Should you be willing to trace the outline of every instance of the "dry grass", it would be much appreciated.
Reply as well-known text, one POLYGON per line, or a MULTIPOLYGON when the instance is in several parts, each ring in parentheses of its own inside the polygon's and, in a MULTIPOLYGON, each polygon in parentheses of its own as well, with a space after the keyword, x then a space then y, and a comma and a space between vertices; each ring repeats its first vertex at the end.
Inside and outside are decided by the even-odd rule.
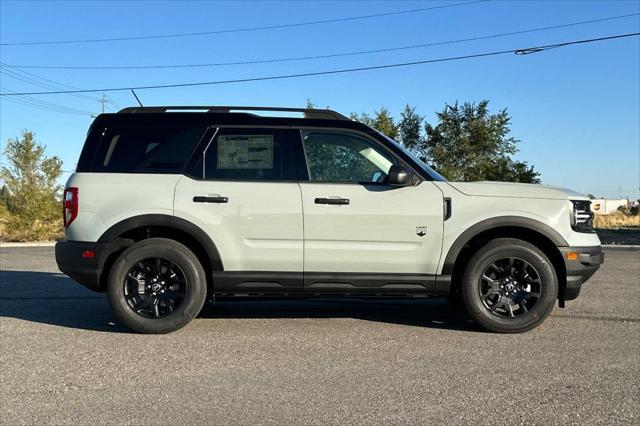
POLYGON ((640 228, 640 215, 626 215, 621 212, 605 215, 595 215, 594 224, 595 229, 611 229, 634 228, 640 228))
POLYGON ((16 242, 39 241, 53 241, 62 239, 64 235, 61 220, 48 222, 37 220, 31 222, 27 222, 9 214, 5 208, 0 205, 0 242, 16 242))

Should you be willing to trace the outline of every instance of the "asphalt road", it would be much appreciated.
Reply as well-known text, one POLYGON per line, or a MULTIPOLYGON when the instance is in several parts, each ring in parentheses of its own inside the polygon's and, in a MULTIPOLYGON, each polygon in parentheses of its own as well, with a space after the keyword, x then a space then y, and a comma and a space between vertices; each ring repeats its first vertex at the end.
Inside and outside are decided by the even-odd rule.
POLYGON ((135 335, 115 324, 105 297, 86 290, 56 271, 52 248, 0 248, 0 424, 132 424, 155 423, 223 424, 428 423, 610 423, 638 424, 640 417, 640 249, 606 249, 606 263, 583 290, 582 296, 563 310, 557 308, 541 327, 522 335, 500 335, 481 332, 460 309, 438 300, 395 301, 335 300, 260 302, 226 302, 206 307, 200 317, 180 332, 162 336, 135 335))

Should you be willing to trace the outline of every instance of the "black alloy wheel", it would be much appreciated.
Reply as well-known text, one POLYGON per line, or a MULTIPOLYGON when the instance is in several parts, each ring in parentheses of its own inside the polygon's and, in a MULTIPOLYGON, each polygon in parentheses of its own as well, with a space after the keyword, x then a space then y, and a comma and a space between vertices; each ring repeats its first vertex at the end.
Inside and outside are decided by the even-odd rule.
POLYGON ((513 318, 524 314, 532 310, 539 300, 541 295, 542 287, 539 272, 528 262, 518 257, 510 257, 495 261, 487 267, 478 282, 478 289, 484 306, 493 314, 503 318, 513 318))
POLYGON ((146 318, 161 318, 174 312, 182 303, 188 290, 186 278, 184 273, 179 266, 169 260, 156 257, 141 260, 130 268, 124 280, 124 292, 126 301, 133 311, 146 318))
POLYGON ((478 248, 465 267, 460 289, 465 307, 470 316, 481 326, 488 331, 504 333, 517 333, 527 331, 541 324, 552 310, 558 297, 559 285, 556 270, 546 253, 539 247, 529 242, 513 238, 497 238, 478 248))
POLYGON ((191 250, 180 242, 165 238, 150 238, 135 243, 123 251, 115 261, 108 272, 107 293, 108 299, 119 321, 132 330, 143 333, 160 334, 175 331, 183 327, 196 317, 202 308, 207 297, 207 283, 204 269, 199 260, 191 250))

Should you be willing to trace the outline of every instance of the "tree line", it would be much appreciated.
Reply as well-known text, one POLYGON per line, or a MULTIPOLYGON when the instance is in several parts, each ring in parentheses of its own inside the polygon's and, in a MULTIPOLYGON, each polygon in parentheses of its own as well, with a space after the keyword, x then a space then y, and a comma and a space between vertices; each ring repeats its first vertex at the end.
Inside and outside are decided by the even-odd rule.
POLYGON ((352 113, 350 118, 370 126, 402 144, 447 179, 453 181, 498 181, 532 183, 540 183, 540 174, 526 162, 513 159, 513 155, 518 151, 517 146, 521 141, 510 135, 510 125, 511 119, 505 108, 492 115, 488 109, 489 100, 484 100, 477 103, 466 102, 462 104, 445 104, 443 110, 436 113, 437 122, 429 123, 424 116, 416 112, 416 108, 407 104, 396 120, 386 107, 382 107, 372 115, 352 113))

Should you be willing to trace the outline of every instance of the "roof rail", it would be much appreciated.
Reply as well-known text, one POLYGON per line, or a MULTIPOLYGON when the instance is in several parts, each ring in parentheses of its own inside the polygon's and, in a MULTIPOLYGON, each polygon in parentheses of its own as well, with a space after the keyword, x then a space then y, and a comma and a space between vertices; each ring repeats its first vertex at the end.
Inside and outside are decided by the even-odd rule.
POLYGON ((303 113, 304 118, 315 119, 349 120, 349 118, 335 111, 328 109, 298 108, 274 107, 229 106, 152 106, 148 107, 128 107, 121 110, 117 113, 146 113, 187 112, 227 113, 253 111, 286 112, 298 112, 303 113))

